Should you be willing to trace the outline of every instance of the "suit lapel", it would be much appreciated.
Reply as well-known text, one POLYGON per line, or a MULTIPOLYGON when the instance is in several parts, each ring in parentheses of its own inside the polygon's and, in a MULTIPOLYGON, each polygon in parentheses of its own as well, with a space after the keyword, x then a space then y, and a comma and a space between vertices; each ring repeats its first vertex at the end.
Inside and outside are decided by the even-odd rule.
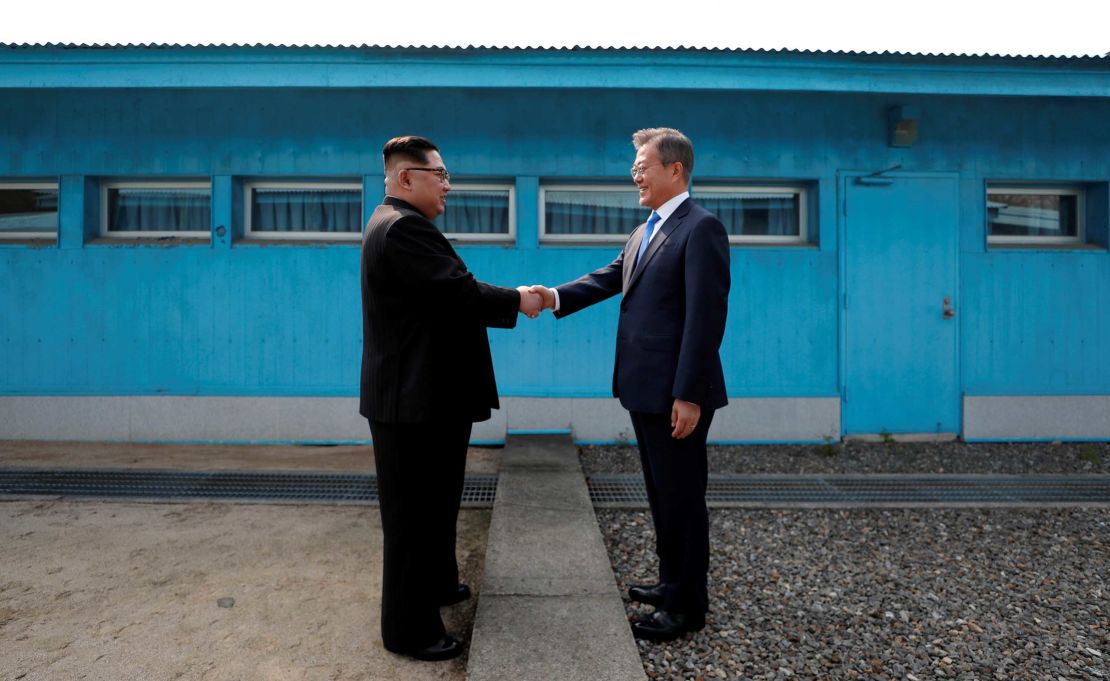
MULTIPOLYGON (((641 277, 642 273, 646 270, 655 254, 662 246, 671 233, 681 226, 690 209, 690 199, 686 199, 663 224, 659 232, 650 242, 646 250, 630 276, 626 274, 624 289, 625 294, 641 277)), ((632 250, 632 258, 635 259, 635 254, 638 250, 643 236, 644 229, 640 228, 640 239, 636 239, 636 250, 632 250)))
POLYGON ((627 293, 633 273, 635 258, 643 238, 646 223, 642 223, 637 227, 632 236, 626 244, 623 256, 622 279, 622 293, 627 293))

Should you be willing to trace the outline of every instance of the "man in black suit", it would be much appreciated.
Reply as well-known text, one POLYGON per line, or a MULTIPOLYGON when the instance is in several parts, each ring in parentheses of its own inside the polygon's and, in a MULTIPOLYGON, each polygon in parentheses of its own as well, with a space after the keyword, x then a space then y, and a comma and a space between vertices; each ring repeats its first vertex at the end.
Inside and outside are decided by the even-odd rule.
POLYGON ((704 501, 707 482, 706 440, 715 410, 728 404, 719 352, 725 327, 730 279, 728 236, 720 220, 690 200, 688 189, 694 159, 691 141, 677 129, 657 128, 640 130, 632 136, 637 154, 631 172, 639 191, 640 204, 653 209, 648 221, 634 230, 621 253, 611 264, 555 289, 533 286, 559 318, 621 293, 612 394, 629 410, 638 445, 656 534, 660 574, 656 584, 631 587, 630 599, 656 606, 654 613, 632 624, 635 637, 666 641, 703 627, 708 606, 707 581, 709 552, 707 508, 704 501))
POLYGON ((469 587, 459 583, 455 552, 456 524, 462 490, 466 452, 473 422, 486 420, 499 405, 486 327, 514 328, 518 310, 533 317, 540 313, 541 297, 521 286, 516 290, 478 282, 431 220, 444 212, 450 179, 436 145, 423 137, 408 136, 391 139, 383 148, 386 198, 371 216, 363 240, 361 256, 363 331, 360 413, 368 419, 373 439, 384 540, 382 636, 386 649, 424 660, 450 659, 462 653, 460 642, 445 632, 438 608, 470 598, 469 587))

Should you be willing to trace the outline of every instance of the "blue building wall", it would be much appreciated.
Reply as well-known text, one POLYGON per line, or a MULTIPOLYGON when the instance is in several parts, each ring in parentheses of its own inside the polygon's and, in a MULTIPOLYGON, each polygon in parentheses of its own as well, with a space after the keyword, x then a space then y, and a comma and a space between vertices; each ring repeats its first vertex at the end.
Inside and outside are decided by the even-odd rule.
MULTIPOLYGON (((57 245, 0 244, 0 395, 151 395, 348 396, 357 394, 360 335, 357 244, 251 244, 225 239, 190 245, 105 243, 95 238, 96 177, 214 177, 214 224, 238 224, 237 182, 252 177, 358 176, 366 179, 367 213, 381 196, 380 147, 393 134, 422 133, 438 142, 454 178, 513 181, 517 188, 517 240, 513 245, 460 245, 459 251, 478 278, 498 284, 559 283, 609 262, 619 247, 538 244, 538 188, 544 180, 628 181, 631 131, 653 125, 678 126, 696 143, 695 184, 740 179, 804 181, 814 196, 809 246, 737 246, 732 249, 733 286, 723 354, 731 397, 839 397, 841 390, 838 232, 843 219, 837 191, 843 173, 890 168, 955 173, 959 181, 959 388, 964 395, 1110 395, 1110 257, 1105 249, 1110 169, 1110 103, 1106 98, 1033 98, 855 93, 653 90, 649 89, 291 89, 11 89, 0 91, 0 178, 61 178, 63 232, 57 245), (986 180, 1052 180, 1090 183, 1088 212, 1095 246, 1087 250, 987 249, 984 194, 986 180), (886 110, 895 103, 920 108, 920 141, 908 149, 887 146, 886 110)), ((490 331, 501 393, 510 396, 600 397, 609 395, 616 313, 615 299, 560 322, 522 319, 516 331, 490 331)))

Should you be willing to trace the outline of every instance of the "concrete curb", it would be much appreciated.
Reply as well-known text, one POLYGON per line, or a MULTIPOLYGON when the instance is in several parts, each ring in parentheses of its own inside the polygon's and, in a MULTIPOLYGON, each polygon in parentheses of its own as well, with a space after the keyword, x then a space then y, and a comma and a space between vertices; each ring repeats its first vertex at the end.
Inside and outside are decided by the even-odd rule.
POLYGON ((489 530, 485 570, 470 647, 468 671, 469 681, 575 681, 579 680, 644 681, 646 677, 616 585, 574 446, 568 436, 513 436, 502 454, 500 477, 489 530))

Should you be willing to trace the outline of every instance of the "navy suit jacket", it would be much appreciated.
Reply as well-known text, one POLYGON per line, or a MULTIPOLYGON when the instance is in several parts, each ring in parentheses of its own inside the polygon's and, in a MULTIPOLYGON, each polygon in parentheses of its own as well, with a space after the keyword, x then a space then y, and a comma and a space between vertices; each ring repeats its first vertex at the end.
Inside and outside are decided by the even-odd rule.
POLYGON ((721 222, 710 213, 687 198, 662 225, 635 269, 634 263, 645 229, 644 223, 635 229, 615 261, 574 281, 557 287, 561 306, 555 317, 566 316, 622 292, 616 342, 613 393, 629 411, 670 414, 675 398, 695 403, 706 409, 716 409, 728 404, 719 352, 725 328, 730 280, 728 236, 721 222))

